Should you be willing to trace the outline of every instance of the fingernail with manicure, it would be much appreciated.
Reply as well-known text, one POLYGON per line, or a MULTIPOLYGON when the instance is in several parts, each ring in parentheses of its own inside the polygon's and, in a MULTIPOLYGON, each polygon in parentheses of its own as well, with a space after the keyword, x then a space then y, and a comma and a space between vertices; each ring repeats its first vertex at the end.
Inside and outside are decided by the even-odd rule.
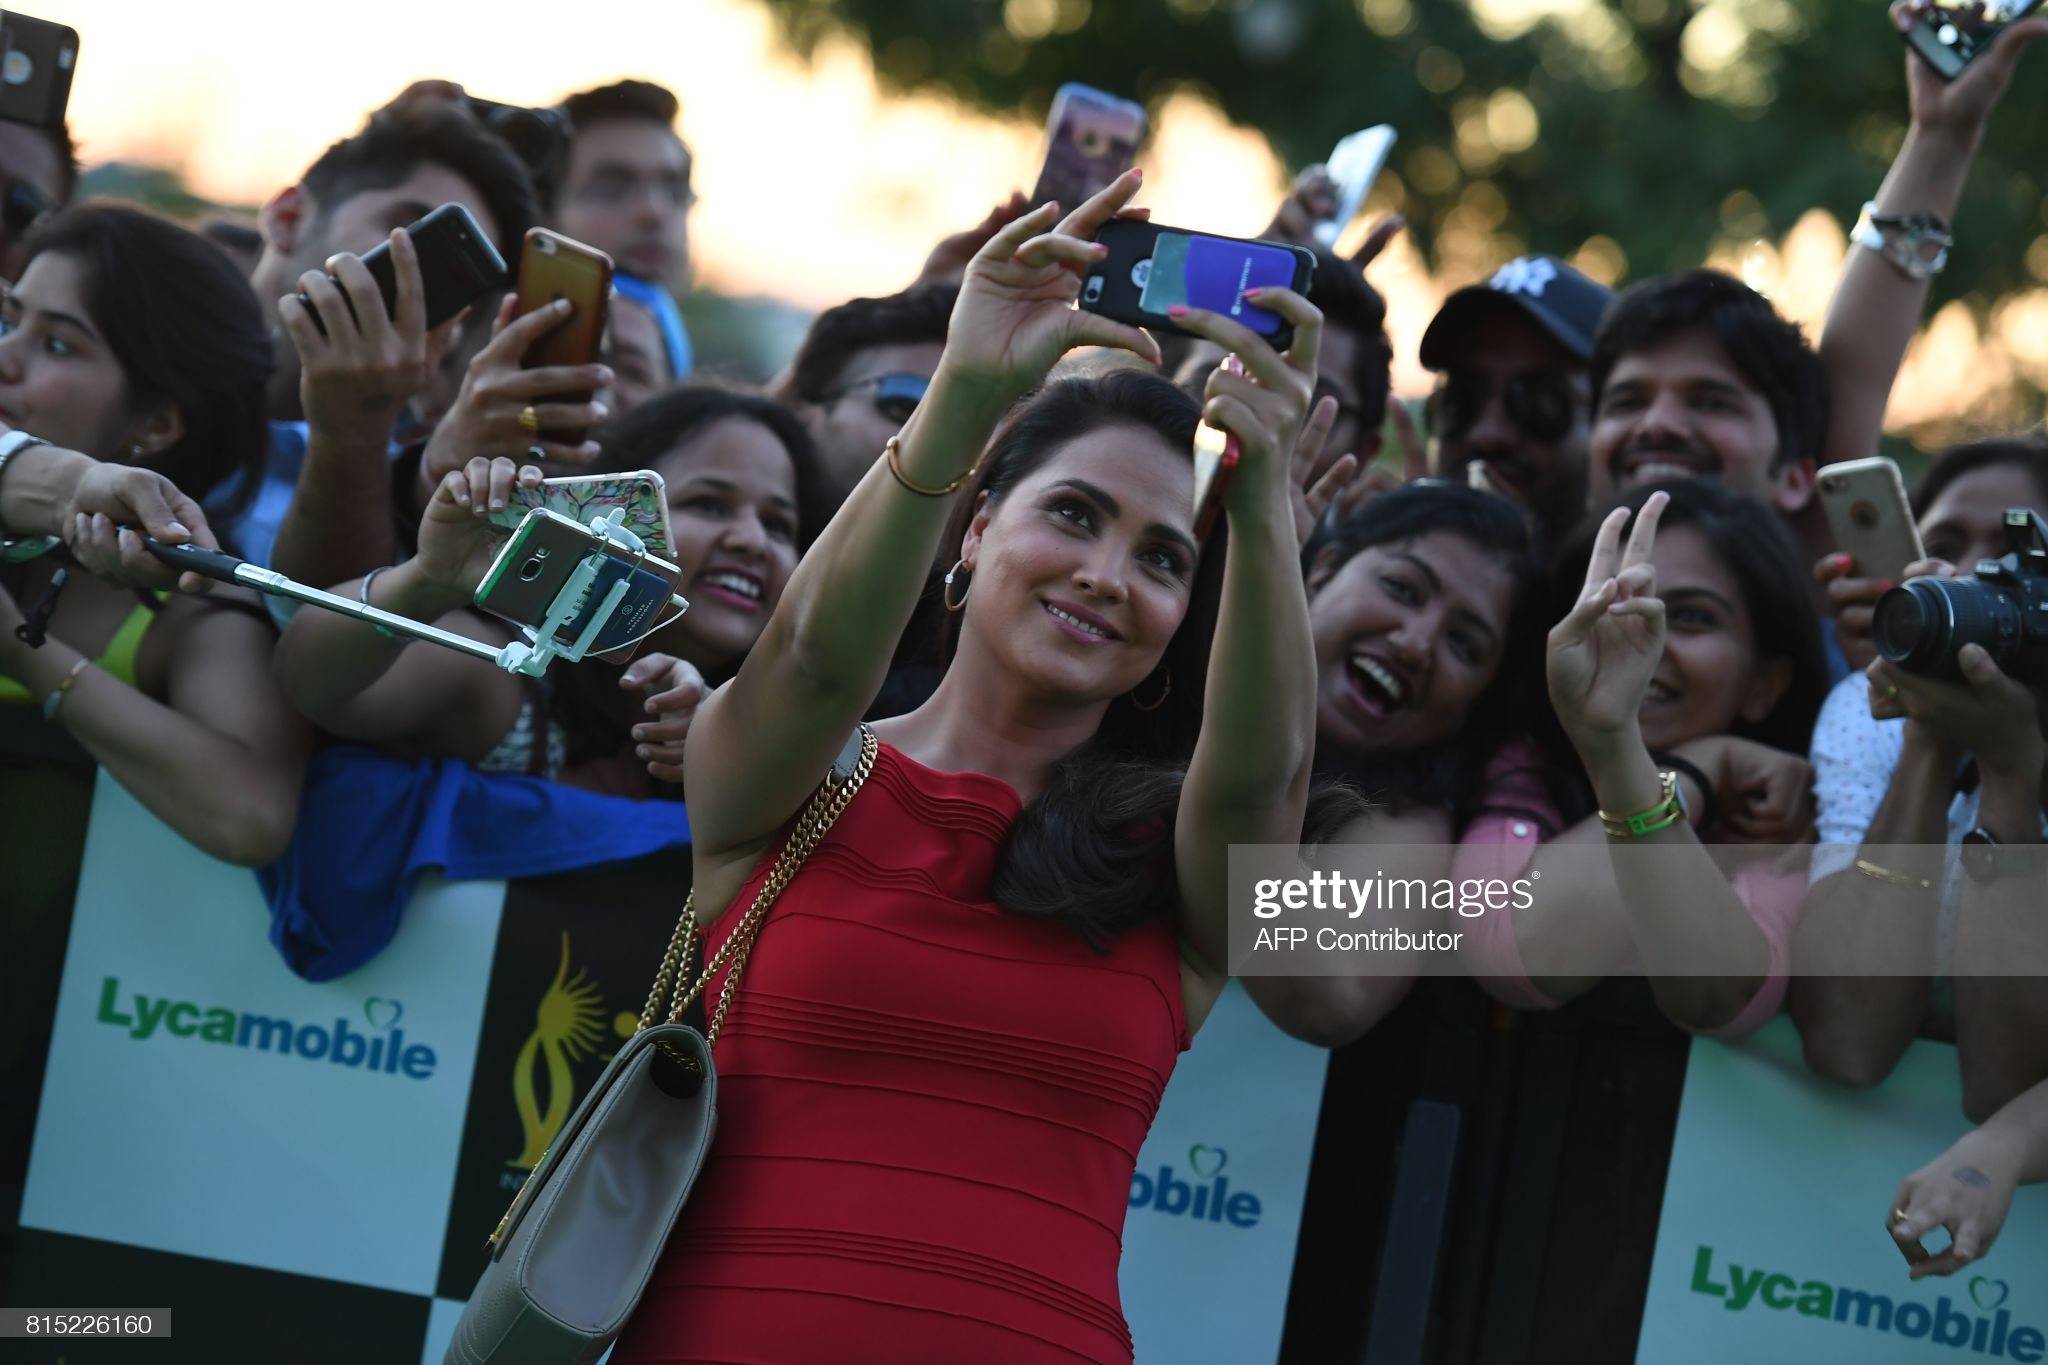
POLYGON ((1176 318, 1183 317, 1189 313, 1189 308, 1183 305, 1172 305, 1167 310, 1168 316, 1176 318))

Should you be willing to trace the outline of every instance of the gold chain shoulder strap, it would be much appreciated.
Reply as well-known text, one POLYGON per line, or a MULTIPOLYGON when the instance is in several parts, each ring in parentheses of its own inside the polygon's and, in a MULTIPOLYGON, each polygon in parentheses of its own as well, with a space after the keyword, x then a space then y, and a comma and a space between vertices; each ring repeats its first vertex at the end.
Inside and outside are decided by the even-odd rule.
POLYGON ((684 989, 698 936, 692 890, 668 947, 637 1028, 644 1031, 663 1019, 675 1024, 728 962, 732 964, 706 1034, 706 1047, 715 1043, 731 1005, 755 939, 768 911, 823 837, 831 829, 871 772, 878 752, 878 740, 865 723, 859 728, 859 757, 849 773, 843 774, 837 765, 810 799, 749 908, 715 955, 704 963, 693 984, 684 989))

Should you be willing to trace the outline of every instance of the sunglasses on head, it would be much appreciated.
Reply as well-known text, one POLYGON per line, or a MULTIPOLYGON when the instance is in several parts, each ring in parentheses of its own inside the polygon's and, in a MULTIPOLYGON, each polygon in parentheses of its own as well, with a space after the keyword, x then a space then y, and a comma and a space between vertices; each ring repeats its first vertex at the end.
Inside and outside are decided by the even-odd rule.
POLYGON ((930 380, 926 376, 908 373, 887 373, 850 384, 826 396, 826 401, 835 402, 840 398, 863 389, 873 389, 871 400, 878 414, 887 420, 900 425, 907 422, 929 387, 930 380))
MULTIPOLYGON (((1529 439, 1544 442, 1556 441, 1570 432, 1581 404, 1566 374, 1554 371, 1532 371, 1509 378, 1502 394, 1507 418, 1529 439)), ((1430 431, 1440 439, 1457 439, 1467 434, 1478 424, 1494 394, 1494 385, 1485 375, 1454 371, 1447 374, 1427 400, 1426 415, 1430 431)))
POLYGON ((41 191, 26 182, 15 180, 0 181, 0 221, 9 236, 17 240, 27 235, 51 210, 51 204, 41 191))

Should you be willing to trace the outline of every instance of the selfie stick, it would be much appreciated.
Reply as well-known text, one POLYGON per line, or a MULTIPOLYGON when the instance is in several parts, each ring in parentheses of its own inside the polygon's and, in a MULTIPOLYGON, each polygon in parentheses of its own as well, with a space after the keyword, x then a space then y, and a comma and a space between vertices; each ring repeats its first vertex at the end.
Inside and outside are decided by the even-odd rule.
MULTIPOLYGON (((394 634, 431 643, 493 663, 509 671, 538 677, 557 656, 573 662, 582 659, 629 589, 626 579, 616 583, 573 643, 558 642, 556 633, 578 614, 606 556, 597 551, 585 557, 553 601, 539 628, 521 628, 527 639, 512 641, 500 648, 372 606, 361 601, 305 586, 275 571, 194 544, 170 545, 145 535, 144 543, 149 552, 167 565, 227 583, 294 600, 356 619, 394 634)), ((616 523, 624 509, 614 508, 591 523, 601 538, 610 539, 642 554, 645 548, 636 536, 616 523)))
MULTIPOLYGON (((627 577, 615 582, 575 642, 567 644, 558 643, 557 633, 582 611, 589 592, 608 557, 600 550, 585 556, 557 594, 539 627, 521 627, 528 640, 510 642, 494 656, 497 663, 508 671, 539 677, 556 656, 572 662, 580 661, 630 589, 627 577)), ((591 519, 591 529, 603 540, 611 540, 644 558, 646 552, 644 541, 621 525, 625 509, 614 507, 591 519)))

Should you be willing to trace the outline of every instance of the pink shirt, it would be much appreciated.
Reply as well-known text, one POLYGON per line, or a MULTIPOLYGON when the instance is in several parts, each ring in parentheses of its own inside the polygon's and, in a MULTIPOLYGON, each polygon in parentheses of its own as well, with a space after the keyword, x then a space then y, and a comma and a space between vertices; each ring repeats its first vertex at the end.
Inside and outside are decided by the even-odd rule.
MULTIPOLYGON (((1563 831, 1564 819, 1538 778, 1539 755, 1531 745, 1517 744, 1505 748, 1488 767, 1480 815, 1467 827, 1453 856, 1452 878, 1514 881, 1526 872, 1539 844, 1563 831)), ((1807 879, 1802 871, 1783 872, 1760 862, 1738 869, 1731 883, 1769 946, 1769 971, 1763 986, 1735 1018, 1711 1030, 1680 1026, 1718 1039, 1747 1037, 1778 1012, 1786 992, 1791 942, 1805 897, 1807 879)), ((1499 1000, 1523 1009, 1556 1009, 1563 1003, 1548 996, 1529 978, 1519 950, 1511 904, 1468 921, 1466 959, 1473 972, 1499 1000)), ((1632 953, 1627 970, 1641 974, 1641 964, 1632 953)))

